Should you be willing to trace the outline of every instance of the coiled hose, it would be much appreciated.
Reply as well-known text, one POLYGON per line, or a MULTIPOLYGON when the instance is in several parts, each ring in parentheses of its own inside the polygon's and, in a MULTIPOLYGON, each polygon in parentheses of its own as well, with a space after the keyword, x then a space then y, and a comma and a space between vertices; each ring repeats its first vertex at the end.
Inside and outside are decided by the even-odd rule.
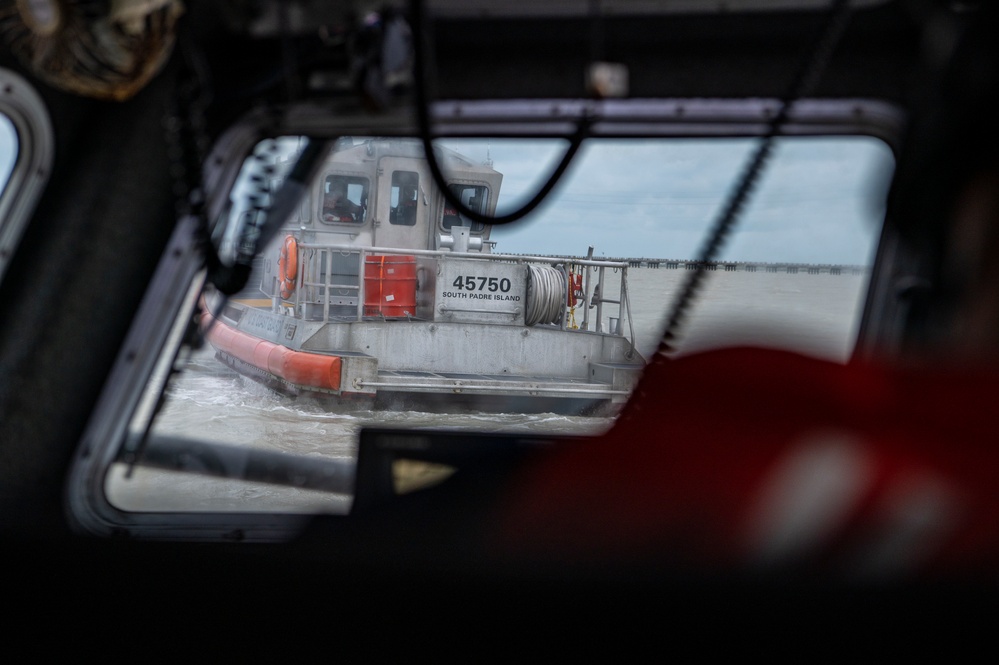
POLYGON ((551 266, 540 266, 530 265, 528 275, 525 320, 525 325, 532 326, 539 323, 550 324, 559 323, 563 315, 567 296, 567 284, 565 274, 561 269, 551 266))

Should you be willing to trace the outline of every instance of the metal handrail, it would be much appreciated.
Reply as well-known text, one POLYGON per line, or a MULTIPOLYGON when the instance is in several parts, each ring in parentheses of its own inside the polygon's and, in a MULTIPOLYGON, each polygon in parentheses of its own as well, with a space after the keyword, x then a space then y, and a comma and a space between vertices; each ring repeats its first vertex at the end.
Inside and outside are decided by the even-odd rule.
POLYGON ((446 250, 429 250, 306 243, 299 243, 298 248, 299 253, 297 286, 292 300, 297 312, 307 303, 317 303, 318 297, 309 297, 310 289, 317 289, 324 295, 322 321, 330 321, 330 298, 333 289, 355 292, 357 300, 355 320, 364 320, 364 262, 366 257, 372 255, 404 255, 435 258, 442 260, 458 258, 489 262, 506 262, 520 264, 540 264, 554 267, 576 265, 594 268, 598 275, 597 284, 603 284, 606 269, 621 270, 620 294, 618 299, 605 298, 598 294, 594 299, 592 281, 587 279, 584 289, 584 305, 593 299, 597 307, 595 330, 589 331, 589 306, 584 310, 583 327, 576 329, 567 327, 565 315, 560 324, 562 329, 571 331, 604 333, 603 318, 605 304, 617 306, 619 329, 609 333, 621 335, 622 319, 626 319, 629 327, 628 337, 634 346, 634 329, 631 317, 627 278, 628 262, 596 259, 468 252, 457 252, 446 250), (357 284, 333 283, 332 257, 337 254, 344 256, 356 255, 358 259, 357 284), (322 257, 329 257, 326 261, 327 269, 321 281, 309 278, 310 272, 314 272, 322 263, 322 257))

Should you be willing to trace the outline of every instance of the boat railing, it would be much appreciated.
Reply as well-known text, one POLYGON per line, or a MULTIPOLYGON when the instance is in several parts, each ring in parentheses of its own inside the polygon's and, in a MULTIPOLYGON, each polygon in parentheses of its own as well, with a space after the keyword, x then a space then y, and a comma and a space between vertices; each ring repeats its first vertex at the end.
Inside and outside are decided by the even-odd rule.
MULTIPOLYGON (((379 315, 365 315, 365 269, 367 258, 373 256, 400 255, 431 259, 441 262, 458 259, 475 261, 511 263, 528 266, 545 266, 561 275, 560 314, 545 323, 570 331, 586 331, 625 336, 634 342, 634 328, 631 315, 628 287, 628 262, 608 260, 435 250, 426 250, 299 243, 297 284, 290 298, 277 302, 276 306, 292 304, 297 315, 314 320, 331 321, 378 319, 379 315), (575 293, 575 305, 570 307, 568 289, 574 289, 572 275, 582 275, 581 293, 575 293), (582 320, 576 320, 576 310, 582 306, 582 320), (610 276, 620 274, 619 284, 613 284, 617 279, 610 276), (623 335, 625 324, 629 334, 623 335)), ((417 319, 416 312, 407 312, 407 318, 417 319)))

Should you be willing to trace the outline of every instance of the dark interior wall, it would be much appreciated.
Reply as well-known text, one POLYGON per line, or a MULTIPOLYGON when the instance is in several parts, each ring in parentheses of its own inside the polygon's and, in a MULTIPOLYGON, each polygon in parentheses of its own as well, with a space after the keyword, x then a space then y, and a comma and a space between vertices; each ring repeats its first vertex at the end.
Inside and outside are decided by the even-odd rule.
MULTIPOLYGON (((587 63, 601 59, 628 65, 631 97, 765 97, 782 95, 825 24, 826 14, 786 12, 759 12, 745 15, 695 16, 607 17, 597 24, 586 19, 514 20, 440 20, 431 28, 435 55, 437 95, 441 98, 535 97, 577 97, 585 94, 584 74, 587 63)), ((898 4, 854 12, 840 45, 818 89, 818 95, 841 95, 905 101, 921 37, 910 11, 898 4)))

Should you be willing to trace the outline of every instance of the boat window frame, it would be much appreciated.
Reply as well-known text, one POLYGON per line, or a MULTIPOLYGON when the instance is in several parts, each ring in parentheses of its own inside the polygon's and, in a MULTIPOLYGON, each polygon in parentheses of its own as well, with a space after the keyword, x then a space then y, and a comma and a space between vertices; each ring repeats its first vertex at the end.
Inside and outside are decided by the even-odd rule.
MULTIPOLYGON (((67 516, 75 531, 92 536, 218 542, 283 542, 297 537, 315 516, 306 514, 235 512, 126 512, 115 507, 105 494, 104 483, 115 461, 132 459, 142 450, 130 431, 154 413, 158 390, 168 380, 206 279, 200 247, 201 231, 190 218, 178 225, 163 254, 76 451, 66 483, 67 516)), ((626 99, 620 100, 496 100, 436 102, 430 109, 436 135, 442 138, 567 138, 581 117, 592 118, 591 138, 751 138, 766 135, 778 100, 626 99)), ((357 135, 414 136, 419 132, 408 114, 376 119, 353 112, 349 106, 318 110, 305 104, 294 112, 273 115, 259 108, 243 116, 223 134, 206 160, 207 210, 211 220, 224 206, 242 163, 261 140, 298 134, 317 141, 357 135)), ((906 117, 899 107, 882 101, 860 99, 804 100, 797 101, 781 133, 792 136, 856 135, 881 139, 897 154, 904 129, 906 117)), ((339 224, 354 229, 356 224, 339 224)))
POLYGON ((364 225, 367 221, 370 214, 371 180, 370 176, 364 173, 332 171, 324 174, 321 180, 323 184, 321 194, 317 203, 317 219, 323 224, 329 226, 337 226, 353 228, 364 225), (352 204, 361 206, 363 210, 362 217, 353 221, 326 221, 324 214, 328 194, 326 186, 334 176, 348 179, 348 193, 347 198, 352 204), (363 203, 357 204, 349 198, 349 186, 359 184, 350 180, 364 180, 362 197, 363 203))
POLYGON ((419 202, 420 180, 420 176, 419 172, 399 169, 394 169, 391 174, 390 183, 390 209, 389 222, 391 225, 412 227, 416 226, 417 222, 419 202), (401 199, 402 195, 403 187, 413 187, 413 204, 412 216, 407 220, 401 220, 396 212, 402 203, 401 199), (403 174, 411 175, 415 180, 415 184, 396 184, 396 175, 403 174), (392 206, 391 201, 391 196, 398 196, 398 201, 396 206, 392 206))
MULTIPOLYGON (((482 202, 480 203, 478 212, 483 213, 488 210, 491 201, 492 193, 491 189, 488 184, 484 182, 464 179, 454 179, 447 182, 449 190, 455 187, 478 187, 482 188, 484 195, 482 202)), ((441 195, 440 217, 438 221, 438 227, 445 232, 450 233, 455 223, 453 222, 449 225, 445 225, 445 219, 448 208, 446 199, 441 195)), ((472 221, 470 234, 480 234, 484 233, 486 229, 486 225, 481 223, 472 221)), ((460 216, 455 215, 460 221, 460 216)))
POLYGON ((53 167, 55 148, 55 137, 48 109, 39 93, 23 76, 9 69, 0 68, 0 113, 10 121, 16 140, 17 153, 9 175, 0 188, 0 281, 4 278, 10 261, 17 249, 32 214, 39 201, 53 167))

